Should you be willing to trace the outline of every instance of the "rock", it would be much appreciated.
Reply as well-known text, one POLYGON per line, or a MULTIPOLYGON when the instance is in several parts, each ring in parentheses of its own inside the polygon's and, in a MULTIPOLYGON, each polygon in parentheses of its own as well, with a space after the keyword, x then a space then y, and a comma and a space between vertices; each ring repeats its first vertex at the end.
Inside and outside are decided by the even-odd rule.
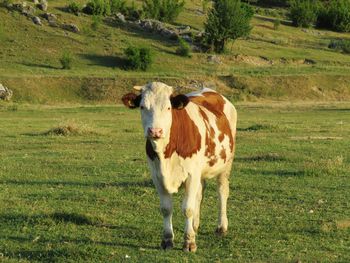
POLYGON ((11 98, 13 94, 12 90, 11 90, 4 86, 0 83, 0 99, 2 100, 9 101, 11 98))
POLYGON ((116 15, 117 20, 122 23, 126 23, 126 21, 125 17, 122 13, 118 12, 116 15))
POLYGON ((178 34, 175 32, 169 29, 165 28, 164 28, 159 32, 162 36, 172 39, 176 39, 178 38, 178 34))
POLYGON ((49 13, 45 13, 41 16, 45 19, 46 19, 51 27, 56 27, 58 26, 57 21, 57 16, 55 14, 49 13))
POLYGON ((78 27, 74 24, 63 24, 62 27, 64 29, 71 32, 78 33, 80 31, 78 27))
POLYGON ((186 41, 186 42, 191 43, 193 42, 192 37, 188 35, 183 35, 180 37, 186 41))
POLYGON ((47 11, 48 5, 47 1, 45 0, 40 0, 40 3, 38 4, 37 5, 38 8, 43 11, 47 11))
POLYGON ((207 58, 207 60, 209 63, 220 64, 221 62, 220 58, 216 55, 209 55, 207 58))
POLYGON ((17 11, 21 12, 26 8, 27 4, 26 2, 21 2, 23 3, 16 3, 12 4, 12 9, 17 11))
POLYGON ((33 21, 36 25, 40 25, 41 27, 42 24, 40 18, 36 16, 35 15, 32 19, 33 21))
POLYGON ((189 33, 191 29, 191 27, 189 26, 179 26, 181 27, 177 27, 177 29, 181 35, 182 34, 189 33))

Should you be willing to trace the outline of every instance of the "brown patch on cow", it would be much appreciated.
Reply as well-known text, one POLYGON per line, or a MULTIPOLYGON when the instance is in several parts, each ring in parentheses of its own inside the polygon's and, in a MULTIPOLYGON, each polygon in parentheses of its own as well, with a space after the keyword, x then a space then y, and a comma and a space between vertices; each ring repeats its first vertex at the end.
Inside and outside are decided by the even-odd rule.
POLYGON ((153 161, 154 159, 158 158, 158 156, 156 152, 155 152, 151 143, 149 140, 150 139, 147 139, 146 144, 146 153, 149 158, 153 161))
POLYGON ((134 93, 128 93, 124 95, 123 94, 122 100, 123 104, 128 107, 133 109, 139 107, 141 100, 141 95, 137 95, 134 93))
POLYGON ((219 94, 215 92, 203 92, 201 96, 197 96, 189 97, 190 101, 196 104, 204 107, 211 112, 216 116, 216 122, 218 129, 220 133, 218 137, 219 141, 222 142, 225 135, 228 136, 230 145, 231 152, 233 151, 234 141, 228 119, 227 118, 224 112, 224 107, 225 101, 223 97, 219 94))
POLYGON ((226 152, 223 146, 222 149, 220 153, 220 157, 224 160, 225 163, 226 161, 226 152))
POLYGON ((210 159, 208 162, 209 165, 212 166, 217 162, 217 159, 215 155, 215 149, 216 145, 214 141, 215 133, 214 129, 210 126, 208 117, 204 111, 199 107, 199 112, 203 119, 206 127, 206 131, 205 146, 206 144, 205 156, 206 156, 210 159))
POLYGON ((194 122, 190 117, 185 109, 180 110, 172 109, 172 123, 170 131, 170 137, 169 142, 165 149, 164 154, 164 158, 170 158, 174 152, 175 152, 184 159, 191 156, 199 151, 201 147, 201 136, 199 132, 198 128, 194 122))

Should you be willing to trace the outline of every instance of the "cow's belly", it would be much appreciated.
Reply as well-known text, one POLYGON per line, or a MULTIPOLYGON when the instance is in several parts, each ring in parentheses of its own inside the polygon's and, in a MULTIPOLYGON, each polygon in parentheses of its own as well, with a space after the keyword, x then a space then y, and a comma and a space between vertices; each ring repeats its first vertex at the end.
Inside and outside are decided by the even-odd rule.
POLYGON ((217 176, 222 173, 227 172, 231 167, 231 162, 225 162, 221 161, 219 162, 213 166, 210 166, 207 164, 202 171, 202 179, 209 179, 217 176))

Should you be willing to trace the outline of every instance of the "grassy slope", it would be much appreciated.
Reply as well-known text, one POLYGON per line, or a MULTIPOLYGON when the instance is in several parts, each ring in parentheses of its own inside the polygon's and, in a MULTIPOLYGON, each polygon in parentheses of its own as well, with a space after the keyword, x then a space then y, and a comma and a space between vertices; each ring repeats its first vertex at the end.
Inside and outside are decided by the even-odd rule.
MULTIPOLYGON (((221 56, 222 64, 218 65, 207 63, 207 54, 194 54, 192 59, 183 58, 175 55, 176 43, 154 35, 125 28, 120 28, 112 23, 106 23, 96 32, 90 32, 91 17, 84 15, 78 17, 61 11, 68 1, 59 1, 50 2, 49 11, 58 15, 60 21, 76 23, 83 31, 77 34, 50 27, 46 24, 41 27, 35 25, 26 18, 16 13, 8 13, 5 9, 0 8, 0 24, 1 28, 0 57, 2 62, 0 66, 0 76, 4 83, 24 78, 31 83, 30 79, 34 77, 34 83, 38 78, 57 77, 72 77, 79 79, 86 77, 97 77, 121 79, 133 79, 136 83, 139 78, 150 80, 155 78, 202 79, 211 80, 217 76, 225 76, 232 75, 246 78, 251 84, 256 76, 265 77, 273 77, 273 81, 269 84, 269 88, 276 86, 281 77, 288 76, 307 76, 313 79, 317 85, 322 85, 324 81, 317 83, 319 76, 344 76, 349 79, 350 63, 350 56, 329 50, 327 46, 330 40, 338 38, 349 38, 349 34, 341 34, 327 31, 313 30, 305 32, 298 28, 282 25, 278 31, 272 29, 272 23, 266 19, 261 17, 253 19, 252 23, 254 27, 249 38, 245 40, 238 40, 233 44, 229 44, 227 53, 221 56), (130 44, 150 46, 155 56, 155 61, 149 72, 124 71, 122 67, 123 49, 130 44), (74 66, 73 70, 60 70, 59 58, 64 50, 70 50, 75 56, 74 66), (261 63, 260 55, 274 61, 274 65, 261 63), (316 60, 316 65, 306 65, 301 63, 305 59, 316 60), (234 55, 250 56, 243 61, 234 59, 234 55), (284 64, 279 62, 282 57, 290 62, 284 64)), ((201 8, 199 1, 187 1, 185 10, 180 16, 177 23, 182 24, 188 24, 199 29, 203 28, 205 17, 197 14, 196 10, 201 8)), ((348 85, 344 85, 347 91, 342 93, 345 99, 350 97, 348 85)), ((344 90, 343 84, 336 82, 337 88, 344 90)), ((27 87, 20 85, 18 94, 27 87)), ((52 84, 52 88, 60 86, 52 84)), ((45 81, 38 86, 44 86, 45 81)))
POLYGON ((176 250, 164 253, 158 249, 161 232, 161 218, 158 208, 158 197, 150 180, 144 156, 144 146, 138 112, 109 106, 71 107, 66 108, 29 106, 10 107, 4 104, 0 108, 0 161, 0 261, 15 262, 43 261, 48 262, 122 262, 128 254, 130 262, 283 262, 350 262, 349 218, 349 201, 350 197, 349 172, 350 168, 348 147, 350 125, 349 104, 321 105, 238 105, 237 107, 239 114, 236 161, 232 175, 228 214, 230 223, 230 232, 225 239, 217 239, 214 234, 217 210, 215 180, 210 181, 203 202, 202 221, 198 242, 199 249, 195 255, 185 254, 180 250, 182 241, 184 218, 180 211, 182 191, 176 195, 174 222, 176 241, 176 250), (68 119, 78 120, 94 128, 97 133, 69 137, 33 135, 47 130, 68 119), (249 127, 256 127, 262 125, 257 131, 249 131, 249 127))

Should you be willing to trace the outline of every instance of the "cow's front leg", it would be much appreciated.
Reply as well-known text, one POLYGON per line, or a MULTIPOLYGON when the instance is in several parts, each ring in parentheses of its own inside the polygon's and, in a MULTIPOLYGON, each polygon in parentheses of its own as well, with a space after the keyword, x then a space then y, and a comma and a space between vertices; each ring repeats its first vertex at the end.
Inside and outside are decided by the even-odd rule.
POLYGON ((173 240, 174 240, 174 236, 172 222, 172 211, 173 207, 172 202, 172 196, 168 193, 167 193, 161 192, 163 193, 159 193, 160 197, 160 206, 161 212, 163 216, 163 236, 161 244, 162 249, 172 249, 174 245, 173 240))
POLYGON ((182 207, 183 212, 185 216, 185 228, 184 241, 183 250, 186 251, 195 252, 197 248, 195 241, 195 232, 193 226, 193 222, 195 214, 196 204, 196 200, 197 194, 201 187, 200 182, 200 175, 196 176, 191 176, 186 180, 185 187, 186 187, 185 192, 185 196, 182 207))

